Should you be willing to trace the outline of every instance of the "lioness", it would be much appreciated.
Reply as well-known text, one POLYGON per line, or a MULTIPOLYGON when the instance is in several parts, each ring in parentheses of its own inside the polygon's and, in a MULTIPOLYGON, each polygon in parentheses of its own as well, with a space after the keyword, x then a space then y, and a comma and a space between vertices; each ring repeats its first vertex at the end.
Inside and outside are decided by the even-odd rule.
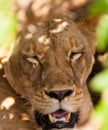
POLYGON ((54 18, 42 23, 37 24, 28 29, 23 33, 21 35, 14 47, 9 57, 8 61, 3 64, 0 71, 0 130, 59 130, 57 129, 66 130, 72 130, 76 127, 83 125, 88 119, 93 107, 86 83, 87 78, 91 71, 93 63, 93 56, 94 52, 93 45, 93 35, 92 31, 84 20, 79 21, 74 18, 75 16, 69 12, 54 18))

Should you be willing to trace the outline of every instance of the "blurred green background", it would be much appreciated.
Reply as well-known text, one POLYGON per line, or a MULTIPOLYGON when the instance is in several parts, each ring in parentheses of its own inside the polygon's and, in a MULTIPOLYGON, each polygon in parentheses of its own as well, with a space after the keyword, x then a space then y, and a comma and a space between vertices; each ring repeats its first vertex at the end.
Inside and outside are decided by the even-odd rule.
MULTIPOLYGON (((16 9, 14 0, 0 0, 0 48, 3 47, 7 48, 10 44, 14 42, 16 34, 17 34, 17 26, 18 22, 16 18, 16 12, 15 14, 16 9)), ((101 130, 108 130, 108 58, 107 56, 103 62, 104 69, 93 78, 90 83, 91 89, 96 92, 102 93, 102 97, 100 102, 97 106, 96 109, 96 113, 95 111, 94 116, 101 120, 103 125, 102 124, 101 130)), ((108 10, 108 0, 96 0, 95 3, 92 4, 89 9, 91 14, 102 14, 102 13, 106 14, 100 20, 99 25, 97 29, 97 45, 96 47, 97 51, 101 52, 108 51, 108 14, 107 16, 108 10)))
MULTIPOLYGON (((102 93, 102 96, 100 101, 96 108, 96 112, 94 114, 95 117, 102 122, 102 128, 101 126, 100 130, 108 130, 108 56, 104 59, 103 63, 104 69, 99 73, 91 80, 90 85, 93 91, 94 90, 96 92, 102 93)), ((97 36, 97 44, 96 48, 98 52, 103 52, 108 53, 108 13, 107 15, 108 11, 108 0, 96 0, 96 1, 90 8, 90 12, 94 14, 104 14, 101 18, 99 22, 99 23, 96 34, 97 36)))
POLYGON ((17 25, 17 21, 15 11, 16 7, 15 9, 15 4, 14 0, 0 0, 0 46, 4 47, 5 45, 5 47, 12 43, 14 41, 16 33, 17 33, 17 28, 16 30, 17 25))

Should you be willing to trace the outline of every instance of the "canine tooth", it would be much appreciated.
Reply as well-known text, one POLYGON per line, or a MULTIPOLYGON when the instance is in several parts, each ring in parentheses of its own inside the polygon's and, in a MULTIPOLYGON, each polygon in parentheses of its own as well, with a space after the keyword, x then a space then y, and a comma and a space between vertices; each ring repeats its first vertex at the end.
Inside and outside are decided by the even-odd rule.
POLYGON ((69 121, 71 114, 72 113, 67 113, 65 117, 67 122, 69 121))
POLYGON ((51 123, 55 123, 55 119, 50 113, 48 116, 51 123))

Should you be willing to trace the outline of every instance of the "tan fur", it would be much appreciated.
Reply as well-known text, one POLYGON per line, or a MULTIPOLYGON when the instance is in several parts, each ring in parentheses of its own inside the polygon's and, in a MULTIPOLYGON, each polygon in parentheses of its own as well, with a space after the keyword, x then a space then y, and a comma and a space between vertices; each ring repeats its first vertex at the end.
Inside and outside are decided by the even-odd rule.
POLYGON ((35 31, 31 29, 27 30, 23 33, 13 49, 8 61, 4 65, 4 73, 1 68, 0 89, 0 130, 42 130, 36 123, 34 119, 34 111, 38 111, 43 114, 47 114, 55 111, 60 108, 70 112, 74 112, 79 111, 79 120, 77 126, 84 124, 88 119, 93 107, 89 93, 87 88, 86 83, 87 78, 91 71, 93 63, 93 56, 94 52, 93 45, 93 33, 88 29, 82 28, 78 21, 76 23, 72 15, 68 13, 54 19, 47 21, 49 22, 40 23, 35 26, 35 31), (49 92, 53 90, 64 90, 66 89, 73 90, 73 93, 69 96, 63 99, 60 104, 57 100, 46 95, 45 91, 49 92), (4 103, 8 97, 11 100, 10 106, 8 106, 4 103), (76 53, 71 59, 70 56, 72 52, 76 53), (37 56, 38 60, 33 58, 33 56, 37 56))

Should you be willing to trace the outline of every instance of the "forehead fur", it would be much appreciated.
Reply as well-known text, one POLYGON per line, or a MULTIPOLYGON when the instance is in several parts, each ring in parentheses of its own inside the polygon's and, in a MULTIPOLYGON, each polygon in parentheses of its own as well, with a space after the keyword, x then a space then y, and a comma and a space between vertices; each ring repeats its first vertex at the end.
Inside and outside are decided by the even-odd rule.
POLYGON ((47 21, 43 23, 39 23, 34 27, 36 28, 35 31, 25 30, 27 31, 22 34, 23 40, 21 38, 20 46, 21 46, 20 48, 23 53, 32 54, 35 52, 40 54, 45 52, 50 48, 53 46, 56 48, 56 46, 60 46, 69 49, 73 46, 76 47, 83 48, 84 45, 87 44, 88 41, 86 40, 84 36, 80 31, 76 25, 73 19, 73 14, 70 14, 72 15, 66 13, 62 16, 57 17, 53 19, 47 21))

